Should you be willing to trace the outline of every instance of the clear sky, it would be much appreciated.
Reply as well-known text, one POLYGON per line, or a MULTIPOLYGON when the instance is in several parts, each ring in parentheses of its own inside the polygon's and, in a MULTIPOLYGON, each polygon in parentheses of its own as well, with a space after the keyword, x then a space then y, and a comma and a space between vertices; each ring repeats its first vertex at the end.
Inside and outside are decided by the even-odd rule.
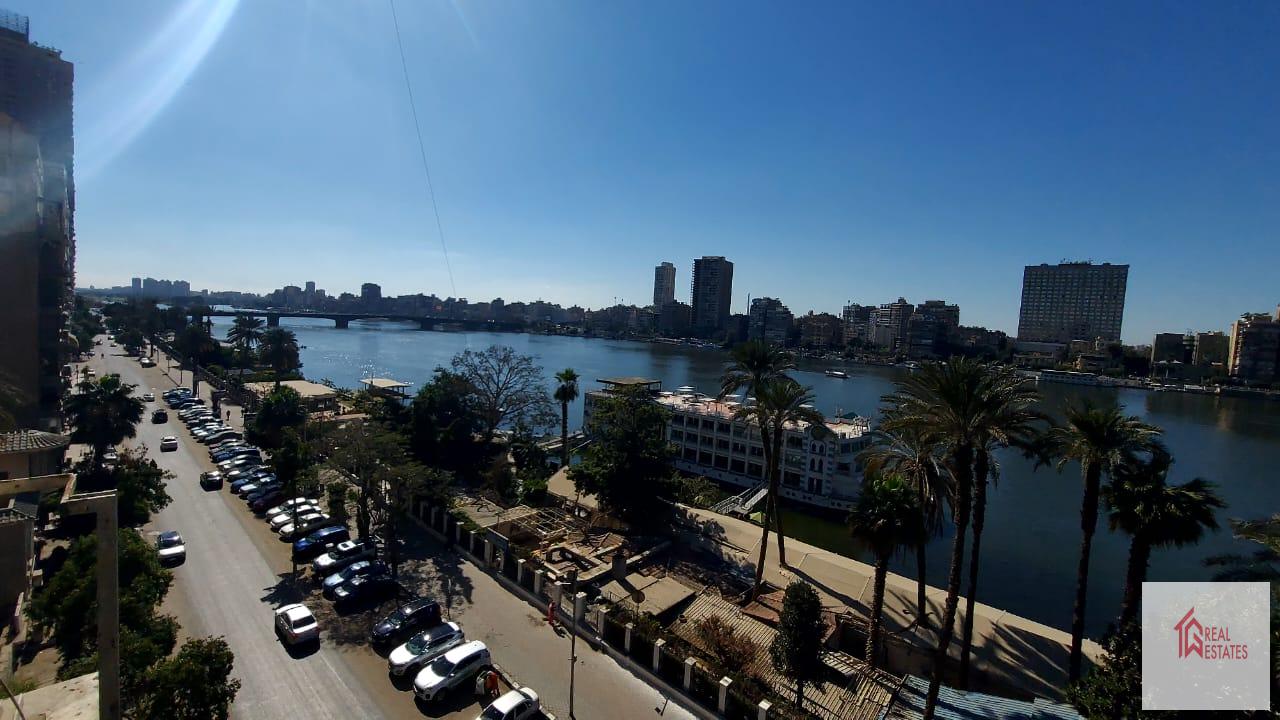
POLYGON ((1242 311, 1268 311, 1280 301, 1280 6, 1271 2, 798 3, 398 0, 397 9, 454 278, 452 287, 429 203, 387 1, 323 0, 0 0, 31 17, 32 37, 76 63, 79 284, 126 285, 131 275, 190 280, 194 288, 264 290, 314 280, 334 294, 378 281, 386 294, 429 292, 470 298, 542 299, 586 306, 650 302, 654 264, 667 259, 678 267, 678 297, 687 298, 693 257, 723 254, 735 262, 734 311, 744 312, 748 295, 779 297, 797 313, 863 303, 942 298, 961 304, 962 322, 1015 331, 1023 265, 1071 258, 1131 264, 1125 341, 1149 342, 1152 332, 1224 328, 1242 311))

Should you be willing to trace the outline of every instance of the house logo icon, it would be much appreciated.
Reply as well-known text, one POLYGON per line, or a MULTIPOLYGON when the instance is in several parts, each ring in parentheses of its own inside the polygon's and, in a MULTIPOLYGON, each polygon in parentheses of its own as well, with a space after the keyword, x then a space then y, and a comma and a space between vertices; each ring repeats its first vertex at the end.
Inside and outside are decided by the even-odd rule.
POLYGON ((1200 622, 1194 617, 1195 608, 1193 606, 1174 627, 1178 635, 1178 657, 1184 659, 1195 653, 1204 659, 1204 648, 1203 641, 1204 629, 1200 622))

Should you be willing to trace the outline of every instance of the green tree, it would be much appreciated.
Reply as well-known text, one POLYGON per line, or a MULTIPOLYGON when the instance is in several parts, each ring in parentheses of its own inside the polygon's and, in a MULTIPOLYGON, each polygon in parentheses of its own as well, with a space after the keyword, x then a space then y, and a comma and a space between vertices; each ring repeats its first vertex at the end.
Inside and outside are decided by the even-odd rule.
POLYGON ((467 380, 474 396, 485 443, 491 442, 497 430, 504 425, 513 425, 519 422, 533 428, 547 427, 555 420, 549 396, 545 389, 543 369, 536 364, 533 357, 516 353, 511 347, 494 345, 482 351, 466 350, 454 356, 451 362, 453 371, 467 380))
POLYGON ((670 462, 672 450, 666 438, 668 412, 638 388, 624 388, 602 396, 595 406, 588 431, 593 440, 587 447, 580 463, 569 468, 568 473, 578 492, 594 494, 603 507, 638 526, 651 526, 663 516, 661 499, 671 472, 670 462))
MULTIPOLYGON (((1114 720, 1120 718, 1141 718, 1150 716, 1141 711, 1141 652, 1140 631, 1137 624, 1131 623, 1121 627, 1105 641, 1106 652, 1099 665, 1081 679, 1068 686, 1067 699, 1087 720, 1114 720)), ((1159 717, 1168 717, 1170 713, 1159 713, 1159 717)))
POLYGON ((1137 416, 1124 416, 1115 403, 1098 406, 1087 400, 1080 404, 1072 403, 1066 407, 1064 424, 1053 426, 1045 435, 1043 454, 1055 463, 1059 472, 1070 462, 1079 463, 1083 489, 1080 523, 1082 533, 1071 628, 1072 636, 1069 664, 1069 677, 1072 682, 1079 679, 1082 669, 1082 646, 1084 634, 1089 569, 1092 543, 1097 525, 1102 478, 1111 474, 1113 468, 1131 455, 1149 450, 1162 430, 1143 422, 1137 416))
POLYGON ((738 673, 755 661, 759 648, 755 642, 735 631, 732 626, 717 615, 707 615, 696 623, 695 630, 705 649, 722 669, 732 673, 738 673))
POLYGON ((89 380, 80 383, 78 392, 69 396, 65 405, 67 416, 73 426, 71 441, 88 445, 93 448, 93 467, 96 472, 101 468, 102 456, 108 449, 120 443, 125 439, 135 437, 137 424, 141 421, 144 410, 144 402, 132 394, 136 386, 123 383, 117 375, 109 375, 94 382, 89 380))
POLYGON ((390 469, 406 465, 409 461, 405 448, 405 441, 400 435, 370 422, 352 422, 335 431, 326 465, 347 477, 355 490, 356 519, 358 534, 362 539, 371 536, 375 519, 374 513, 390 469))
POLYGON ((770 524, 774 524, 778 544, 779 562, 785 567, 785 550, 779 495, 784 440, 789 428, 796 426, 805 427, 804 438, 825 439, 830 433, 825 424, 825 417, 813 407, 814 396, 811 391, 788 377, 783 376, 765 381, 754 387, 755 403, 741 405, 735 413, 735 419, 753 423, 759 428, 766 462, 767 484, 766 505, 762 524, 763 531, 752 596, 758 593, 763 581, 770 524))
POLYGON ((1259 547, 1249 557, 1236 554, 1214 556, 1206 560, 1206 565, 1222 568, 1214 574, 1214 580, 1222 582, 1241 582, 1256 581, 1269 582, 1271 586, 1271 639, 1270 643, 1272 663, 1272 710, 1275 711, 1280 700, 1280 513, 1267 519, 1247 521, 1234 519, 1229 522, 1236 538, 1256 543, 1259 547))
MULTIPOLYGON (((96 648, 97 619, 96 586, 96 568, 97 538, 91 535, 75 540, 65 562, 32 599, 27 612, 33 623, 49 631, 54 645, 58 648, 65 666, 92 655, 96 648)), ((123 651, 127 631, 132 632, 139 644, 163 648, 162 656, 171 651, 176 630, 171 618, 157 615, 155 611, 166 595, 172 582, 172 573, 161 566, 154 547, 135 530, 122 527, 119 531, 118 560, 120 596, 119 611, 123 651)))
POLYGON ((140 527, 150 522, 151 517, 169 505, 172 499, 166 491, 166 481, 175 478, 172 474, 162 469, 142 451, 123 450, 119 455, 119 459, 106 475, 106 485, 117 490, 118 523, 123 527, 140 527))
POLYGON ((327 504, 327 512, 335 522, 346 524, 349 518, 348 504, 351 496, 350 487, 346 481, 340 480, 330 481, 326 486, 327 504))
POLYGON ((864 658, 873 668, 878 664, 885 586, 890 561, 895 554, 922 542, 921 514, 915 500, 915 491, 911 485, 898 475, 867 475, 857 500, 848 517, 848 524, 852 537, 870 551, 874 558, 874 575, 873 596, 864 658))
POLYGON ((578 375, 574 369, 566 368, 555 375, 557 384, 554 394, 554 399, 561 405, 561 466, 567 468, 570 463, 570 452, 568 440, 568 406, 579 397, 578 375))
POLYGON ((769 648, 770 659, 774 669, 796 683, 797 705, 803 712, 804 707, 803 694, 805 685, 816 680, 820 675, 822 667, 820 654, 825 627, 822 619, 820 600, 814 588, 797 580, 786 587, 777 633, 769 648))
POLYGON ((263 335, 264 321, 258 317, 243 315, 238 315, 233 319, 233 323, 227 334, 227 341, 236 347, 245 350, 252 350, 256 348, 263 335))
POLYGON ((988 482, 999 474, 994 457, 996 449, 1014 447, 1029 453, 1040 443, 1042 425, 1048 418, 1032 407, 1040 398, 1034 384, 1013 367, 984 363, 985 379, 982 392, 978 396, 979 405, 975 427, 977 439, 974 449, 972 524, 973 542, 970 551, 969 576, 961 643, 960 687, 968 690, 973 626, 978 586, 981 541, 984 530, 988 482))
POLYGON ((124 330, 116 336, 117 341, 125 350, 128 355, 141 355, 146 344, 146 340, 142 331, 139 329, 130 327, 124 330))
MULTIPOLYGON (((275 474, 285 489, 286 497, 293 498, 300 497, 311 491, 315 483, 313 470, 314 462, 311 449, 292 428, 284 431, 280 445, 272 454, 269 462, 275 474)), ((297 566, 296 557, 291 553, 293 575, 297 576, 297 566)), ((297 522, 297 504, 291 507, 294 522, 297 522)))
POLYGON ((294 372, 302 366, 296 336, 292 331, 277 327, 269 329, 262 334, 259 343, 259 352, 261 360, 272 368, 275 383, 277 388, 285 374, 294 372))
POLYGON ((1108 507, 1111 530, 1121 530, 1130 536, 1130 549, 1119 621, 1121 627, 1136 620, 1142 584, 1146 579, 1150 556, 1154 548, 1179 547, 1198 543, 1205 531, 1218 529, 1215 510, 1225 507, 1213 484, 1198 477, 1183 484, 1167 484, 1168 475, 1173 463, 1172 455, 1161 445, 1157 445, 1144 457, 1133 457, 1114 467, 1112 482, 1102 493, 1108 507))
POLYGON ((916 506, 920 513, 919 527, 923 536, 915 544, 917 579, 917 603, 915 623, 927 627, 928 623, 927 612, 926 547, 929 540, 941 535, 945 523, 944 510, 952 501, 954 490, 950 473, 943 467, 938 448, 917 428, 908 428, 895 433, 875 431, 872 444, 859 456, 865 467, 864 477, 879 474, 896 474, 910 483, 915 492, 916 506))
POLYGON ((482 452, 476 437, 481 431, 480 419, 471 385, 465 378, 444 368, 437 368, 432 379, 419 390, 411 404, 409 414, 409 446, 415 458, 428 466, 448 469, 465 476, 474 476, 482 452))
POLYGON ((189 362, 197 366, 216 364, 220 363, 220 347, 204 325, 200 323, 191 323, 182 328, 176 335, 173 345, 180 355, 189 362))
POLYGON ((951 552, 947 591, 923 717, 931 720, 935 711, 943 672, 954 633, 965 553, 965 543, 972 512, 975 451, 983 440, 979 420, 983 410, 982 396, 988 391, 989 369, 982 363, 962 358, 955 358, 945 363, 925 363, 920 370, 899 382, 895 392, 883 398, 887 405, 881 427, 886 433, 915 432, 937 447, 954 482, 952 520, 955 530, 951 552))
POLYGON ((404 522, 417 498, 429 498, 438 502, 446 498, 447 489, 452 483, 452 474, 447 471, 423 467, 417 463, 407 460, 399 464, 387 467, 380 472, 381 477, 379 501, 378 525, 387 553, 387 561, 391 568, 393 578, 397 577, 400 563, 400 547, 404 522))
POLYGON ((794 358, 779 346, 758 339, 748 341, 735 346, 731 353, 731 362, 722 375, 720 399, 744 389, 748 397, 754 395, 757 387, 768 381, 784 378, 787 372, 795 368, 794 358))
POLYGON ((249 428, 249 440, 266 449, 274 449, 280 446, 287 430, 298 430, 304 426, 308 415, 300 396, 292 387, 278 387, 272 389, 262 400, 249 428))
POLYGON ((241 686, 240 681, 231 677, 234 661, 234 655, 222 637, 207 637, 187 640, 174 658, 162 660, 147 671, 147 681, 135 710, 130 716, 136 720, 227 720, 232 703, 241 686))

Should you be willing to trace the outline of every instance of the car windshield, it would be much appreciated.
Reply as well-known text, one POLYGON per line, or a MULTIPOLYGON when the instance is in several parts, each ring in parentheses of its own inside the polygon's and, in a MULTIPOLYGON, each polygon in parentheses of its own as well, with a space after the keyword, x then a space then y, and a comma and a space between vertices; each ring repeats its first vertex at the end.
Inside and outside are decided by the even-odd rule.
POLYGON ((175 535, 173 536, 161 536, 159 542, 161 548, 167 548, 179 546, 181 543, 181 538, 175 535))
POLYGON ((440 657, 431 663, 429 667, 439 677, 447 677, 454 669, 457 665, 444 657, 440 657))
POLYGON ((303 616, 301 617, 297 617, 292 620, 292 627, 295 629, 301 628, 313 624, 314 620, 311 616, 303 616))
POLYGON ((491 705, 485 709, 481 716, 481 720, 504 720, 506 714, 501 710, 496 705, 491 705))

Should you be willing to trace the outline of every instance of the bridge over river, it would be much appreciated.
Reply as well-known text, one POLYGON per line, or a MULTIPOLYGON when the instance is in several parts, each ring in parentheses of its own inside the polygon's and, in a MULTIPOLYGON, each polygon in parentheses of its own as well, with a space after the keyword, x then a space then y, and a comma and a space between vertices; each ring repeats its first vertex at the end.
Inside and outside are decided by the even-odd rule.
POLYGON ((351 321, 372 320, 385 320, 417 323, 422 330, 434 330, 457 329, 473 331, 504 332, 518 332, 524 330, 524 323, 516 321, 505 321, 462 319, 423 315, 318 312, 250 309, 220 310, 207 309, 192 313, 192 317, 231 317, 244 316, 264 318, 268 327, 278 327, 282 318, 321 318, 334 321, 336 328, 348 328, 351 321))

